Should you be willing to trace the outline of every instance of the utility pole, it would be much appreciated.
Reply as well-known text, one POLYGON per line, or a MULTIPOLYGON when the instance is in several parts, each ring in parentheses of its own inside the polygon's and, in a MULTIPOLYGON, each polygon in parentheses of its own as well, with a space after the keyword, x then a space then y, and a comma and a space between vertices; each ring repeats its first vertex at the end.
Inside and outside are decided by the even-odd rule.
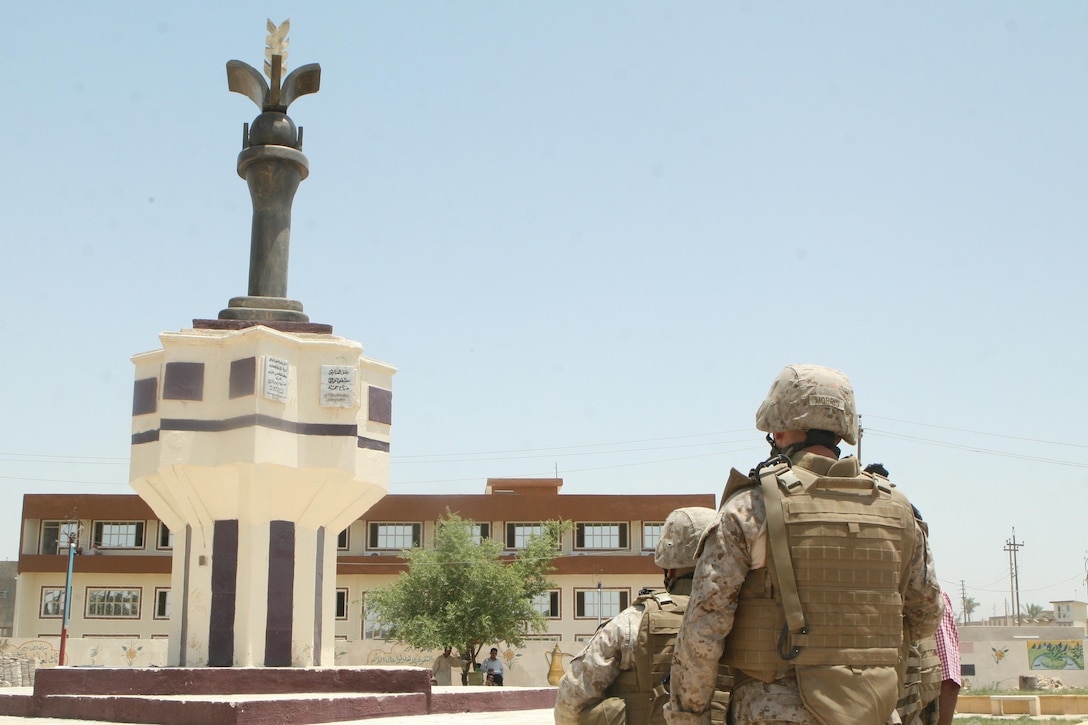
POLYGON ((864 430, 862 424, 862 417, 860 413, 858 416, 858 430, 857 453, 857 459, 864 463, 864 459, 862 457, 862 439, 864 434, 864 430))
POLYGON ((1016 626, 1021 626, 1020 613, 1019 590, 1017 556, 1018 550, 1024 546, 1024 542, 1017 542, 1015 536, 1015 529, 1013 526, 1012 533, 1012 538, 1007 540, 1004 550, 1009 552, 1010 562, 1010 591, 1012 603, 1016 619, 1016 626))
POLYGON ((598 628, 599 630, 602 624, 603 606, 603 593, 602 589, 603 583, 601 579, 598 579, 597 586, 598 595, 597 599, 598 611, 598 628))
POLYGON ((75 532, 69 531, 67 535, 68 541, 68 552, 67 573, 63 606, 63 614, 58 665, 66 665, 66 647, 68 626, 70 619, 71 599, 74 558, 76 553, 78 540, 78 527, 75 532))
POLYGON ((963 619, 964 624, 969 623, 969 614, 967 606, 967 599, 965 586, 965 582, 961 578, 961 596, 963 619))

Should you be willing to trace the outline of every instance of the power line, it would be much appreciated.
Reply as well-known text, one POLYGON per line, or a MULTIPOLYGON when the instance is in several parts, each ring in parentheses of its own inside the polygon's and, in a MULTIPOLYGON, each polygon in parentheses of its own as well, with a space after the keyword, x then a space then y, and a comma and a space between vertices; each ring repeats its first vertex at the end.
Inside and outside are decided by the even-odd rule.
MULTIPOLYGON (((538 458, 556 458, 556 453, 533 453, 533 454, 478 458, 456 458, 462 455, 485 455, 483 454, 445 454, 446 457, 433 460, 404 460, 410 458, 422 458, 426 456, 391 457, 391 462, 404 465, 425 464, 445 464, 487 461, 518 460, 538 458)), ((636 453, 650 451, 730 445, 749 441, 711 441, 713 442, 684 444, 680 445, 610 450, 586 451, 559 454, 564 457, 583 456, 615 455, 623 453, 636 453)), ((588 445, 554 449, 528 449, 530 450, 559 451, 592 447, 588 445)), ((518 451, 508 451, 513 454, 518 451)))
POLYGON ((1074 461, 1063 461, 1048 457, 1034 456, 967 445, 935 440, 891 432, 878 429, 866 428, 864 432, 881 434, 894 439, 903 440, 952 449, 1016 459, 1079 468, 1088 468, 1088 464, 1074 461))
POLYGON ((73 463, 83 465, 128 465, 129 459, 125 458, 86 456, 75 456, 5 453, 0 453, 0 461, 4 461, 20 463, 73 463))
POLYGON ((102 485, 113 485, 128 486, 129 482, 101 481, 90 481, 76 480, 68 478, 64 479, 55 479, 35 478, 19 476, 6 476, 0 475, 0 479, 33 482, 64 483, 69 484, 102 485))
MULTIPOLYGON (((1088 448, 1088 444, 1081 444, 1069 443, 1001 434, 987 432, 918 422, 875 415, 865 413, 866 417, 920 426, 993 437, 1029 442, 1061 446, 1081 448, 1088 448)), ((866 431, 871 430, 867 428, 866 431)))
MULTIPOLYGON (((620 455, 652 451, 713 446, 733 446, 745 442, 740 440, 723 440, 695 443, 609 450, 585 450, 721 436, 752 433, 749 428, 589 444, 438 454, 392 455, 389 461, 403 465, 422 463, 439 464, 480 463, 561 456, 620 455)), ((1078 468, 1088 468, 1088 463, 1034 456, 915 436, 880 429, 866 428, 866 433, 926 445, 1035 462, 1078 468)), ((0 453, 0 462, 16 463, 94 465, 128 465, 128 458, 45 454, 0 453)), ((870 418, 964 433, 1075 448, 1088 448, 1088 445, 1068 443, 966 429, 869 414, 870 418)), ((657 464, 712 456, 737 451, 756 450, 762 447, 760 443, 717 453, 572 469, 566 469, 568 473, 657 464)), ((0 476, 4 480, 21 480, 31 482, 101 485, 128 485, 116 482, 10 476, 0 476)), ((390 483, 395 486, 423 483, 444 483, 479 480, 478 476, 468 478, 440 479, 390 483)))
MULTIPOLYGON (((566 474, 602 470, 650 465, 724 455, 729 453, 762 448, 763 444, 756 446, 750 446, 729 451, 724 451, 687 456, 628 463, 622 463, 603 466, 569 469, 561 469, 560 474, 566 474)), ((450 478, 408 481, 390 482, 390 486, 397 486, 444 483, 473 482, 481 481, 479 476, 448 479, 450 478)), ((535 473, 510 474, 504 477, 515 478, 533 478, 545 476, 546 474, 535 473)))
MULTIPOLYGON (((397 460, 402 460, 418 458, 493 455, 498 455, 514 453, 523 453, 550 452, 588 448, 597 448, 686 439, 712 436, 729 435, 741 433, 750 433, 751 429, 735 429, 737 430, 691 434, 676 436, 629 440, 616 442, 535 448, 515 449, 461 453, 439 454, 422 454, 406 456, 393 456, 397 460)), ((711 443, 693 445, 711 445, 711 443)))

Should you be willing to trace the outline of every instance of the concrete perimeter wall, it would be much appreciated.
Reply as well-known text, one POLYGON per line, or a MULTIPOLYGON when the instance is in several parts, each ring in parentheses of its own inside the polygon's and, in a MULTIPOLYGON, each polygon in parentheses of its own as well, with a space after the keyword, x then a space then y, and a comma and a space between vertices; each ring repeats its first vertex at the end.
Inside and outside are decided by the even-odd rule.
MULTIPOLYGON (((1020 676, 1059 678, 1065 686, 1088 688, 1088 674, 1084 667, 1085 631, 1078 627, 968 627, 959 628, 961 661, 965 668, 974 667, 974 674, 964 677, 970 688, 1018 689, 1020 676)), ((71 638, 66 649, 68 664, 75 666, 128 667, 166 667, 168 640, 128 638, 71 638)), ((430 667, 439 652, 415 650, 394 642, 366 640, 362 641, 336 640, 335 645, 335 666, 430 667)), ((498 645, 506 670, 505 683, 512 686, 546 686, 555 641, 529 641, 519 648, 498 645)), ((0 654, 9 657, 35 660, 42 666, 56 665, 59 651, 59 637, 0 639, 0 654)), ((559 641, 564 669, 583 646, 579 642, 559 641)))
MULTIPOLYGON (((66 665, 82 667, 167 667, 168 639, 104 638, 71 638, 66 645, 66 665)), ((338 640, 335 644, 335 665, 341 666, 430 667, 441 652, 415 650, 398 643, 382 641, 352 641, 338 640)), ((505 685, 547 687, 552 651, 557 642, 531 640, 518 649, 499 643, 500 657, 506 666, 505 685)), ((11 638, 0 640, 0 653, 9 658, 36 661, 40 667, 56 666, 59 653, 59 637, 11 638)), ((564 668, 584 645, 560 641, 564 668)), ((454 672, 454 683, 459 683, 459 673, 454 672)), ((486 657, 486 647, 480 659, 486 657)))

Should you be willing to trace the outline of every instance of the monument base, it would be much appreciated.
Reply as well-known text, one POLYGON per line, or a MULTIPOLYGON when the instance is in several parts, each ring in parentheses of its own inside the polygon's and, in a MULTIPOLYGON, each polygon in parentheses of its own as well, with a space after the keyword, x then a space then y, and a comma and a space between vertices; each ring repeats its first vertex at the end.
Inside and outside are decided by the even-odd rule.
POLYGON ((228 308, 220 310, 219 319, 230 320, 274 321, 308 322, 309 318, 303 311, 303 306, 301 302, 281 297, 255 296, 250 295, 231 298, 228 303, 228 308))
POLYGON ((256 326, 264 326, 281 332, 299 334, 333 334, 333 328, 331 324, 319 323, 290 321, 227 319, 193 319, 193 329, 234 330, 238 330, 256 326))
POLYGON ((158 725, 190 725, 197 722, 236 725, 279 723, 324 723, 376 718, 462 712, 491 712, 554 708, 556 688, 431 688, 429 669, 365 667, 331 668, 155 668, 151 669, 54 667, 38 669, 32 695, 0 694, 0 714, 23 717, 144 723, 158 725))

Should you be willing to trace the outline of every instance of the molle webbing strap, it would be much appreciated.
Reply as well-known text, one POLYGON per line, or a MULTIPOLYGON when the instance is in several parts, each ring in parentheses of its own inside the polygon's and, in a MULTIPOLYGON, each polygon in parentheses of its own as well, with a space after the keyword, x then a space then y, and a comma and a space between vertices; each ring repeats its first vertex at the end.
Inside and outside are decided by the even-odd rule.
MULTIPOLYGON (((790 634, 802 634, 806 628, 805 617, 801 608, 787 536, 782 494, 778 486, 779 477, 788 472, 788 467, 785 463, 763 469, 758 472, 766 509, 766 518, 769 541, 786 619, 786 625, 790 634)), ((791 475, 794 481, 798 480, 791 475)))

